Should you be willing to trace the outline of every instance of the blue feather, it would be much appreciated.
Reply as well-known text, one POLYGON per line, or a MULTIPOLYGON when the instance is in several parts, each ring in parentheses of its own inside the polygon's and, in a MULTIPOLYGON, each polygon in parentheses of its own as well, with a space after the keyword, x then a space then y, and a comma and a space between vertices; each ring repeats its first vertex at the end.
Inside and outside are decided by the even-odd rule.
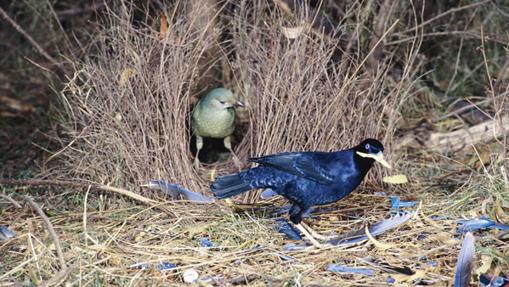
MULTIPOLYGON (((377 223, 373 225, 368 229, 371 235, 375 236, 379 235, 404 223, 410 219, 415 213, 409 212, 410 213, 398 214, 390 218, 377 223)), ((368 238, 365 234, 364 228, 353 233, 342 236, 337 237, 330 240, 327 242, 333 245, 349 245, 367 240, 368 238)))
POLYGON ((332 272, 342 273, 359 274, 370 276, 374 276, 375 274, 374 270, 369 268, 363 268, 351 267, 344 265, 333 264, 329 264, 326 269, 327 271, 332 272))
POLYGON ((463 240, 456 267, 454 282, 454 287, 465 287, 469 286, 473 264, 474 257, 475 253, 475 240, 473 235, 469 231, 463 240))
POLYGON ((163 180, 150 180, 148 183, 148 187, 151 189, 158 189, 164 192, 173 199, 178 199, 182 197, 189 201, 197 203, 209 203, 214 202, 213 198, 191 191, 185 188, 180 185, 167 182, 163 180))

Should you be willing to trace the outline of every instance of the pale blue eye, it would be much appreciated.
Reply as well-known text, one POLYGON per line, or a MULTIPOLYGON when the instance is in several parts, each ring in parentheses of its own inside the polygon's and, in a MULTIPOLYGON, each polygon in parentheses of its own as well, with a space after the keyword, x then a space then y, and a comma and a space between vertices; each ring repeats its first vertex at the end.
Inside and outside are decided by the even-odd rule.
POLYGON ((370 149, 370 145, 368 144, 366 144, 365 147, 366 150, 369 150, 370 149))

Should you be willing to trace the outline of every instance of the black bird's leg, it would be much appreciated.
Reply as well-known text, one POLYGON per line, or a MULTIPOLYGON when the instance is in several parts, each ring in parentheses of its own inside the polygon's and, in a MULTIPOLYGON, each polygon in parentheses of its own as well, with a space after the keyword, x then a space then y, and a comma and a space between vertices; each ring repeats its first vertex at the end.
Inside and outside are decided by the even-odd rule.
POLYGON ((296 226, 313 245, 318 248, 322 248, 325 246, 324 245, 318 242, 301 223, 302 219, 302 215, 310 208, 303 208, 296 204, 293 204, 289 211, 290 219, 296 226))

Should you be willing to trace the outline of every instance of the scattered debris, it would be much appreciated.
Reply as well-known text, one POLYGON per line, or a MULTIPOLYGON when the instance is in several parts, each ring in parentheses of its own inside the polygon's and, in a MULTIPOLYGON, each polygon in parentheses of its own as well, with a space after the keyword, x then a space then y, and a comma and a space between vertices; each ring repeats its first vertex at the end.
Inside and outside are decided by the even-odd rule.
POLYGON ((146 270, 152 268, 150 267, 154 267, 157 270, 162 272, 165 271, 171 270, 177 268, 177 265, 173 263, 163 261, 155 265, 152 263, 146 262, 136 263, 129 266, 129 268, 136 268, 142 270, 146 270))
POLYGON ((292 27, 286 27, 282 26, 281 28, 284 35, 289 39, 295 39, 299 37, 303 32, 305 27, 304 25, 300 25, 302 26, 292 27))
POLYGON ((504 287, 509 286, 509 277, 501 276, 495 276, 487 274, 482 274, 479 276, 480 286, 489 287, 504 287))
POLYGON ((0 226, 0 241, 2 240, 6 240, 12 238, 13 238, 17 235, 15 233, 5 226, 1 225, 0 226))
POLYGON ((454 287, 464 287, 469 286, 470 279, 473 266, 473 262, 475 253, 475 240, 472 233, 468 232, 465 236, 462 245, 457 261, 454 282, 454 287))
POLYGON ((286 237, 292 240, 302 240, 302 238, 300 233, 298 229, 297 229, 293 226, 286 220, 281 218, 277 219, 276 218, 276 222, 274 225, 275 230, 282 234, 286 235, 286 237))
POLYGON ((173 199, 180 199, 181 197, 192 202, 199 203, 209 203, 214 202, 214 199, 210 197, 191 191, 177 184, 170 183, 166 181, 162 180, 150 180, 147 184, 141 186, 147 187, 150 189, 158 189, 164 192, 173 199))
POLYGON ((369 268, 364 268, 352 267, 344 265, 332 264, 328 264, 326 270, 330 272, 345 273, 356 274, 360 274, 370 276, 374 276, 375 274, 374 270, 369 268))
POLYGON ((383 177, 382 181, 386 183, 393 184, 401 184, 408 183, 408 178, 403 174, 399 174, 395 175, 383 177))
POLYGON ((194 269, 190 268, 185 270, 184 271, 182 275, 184 282, 188 283, 190 284, 195 282, 198 280, 199 276, 198 272, 194 269))
POLYGON ((210 239, 206 237, 202 237, 201 239, 200 237, 200 246, 203 247, 207 247, 209 248, 214 246, 214 244, 209 240, 210 239))

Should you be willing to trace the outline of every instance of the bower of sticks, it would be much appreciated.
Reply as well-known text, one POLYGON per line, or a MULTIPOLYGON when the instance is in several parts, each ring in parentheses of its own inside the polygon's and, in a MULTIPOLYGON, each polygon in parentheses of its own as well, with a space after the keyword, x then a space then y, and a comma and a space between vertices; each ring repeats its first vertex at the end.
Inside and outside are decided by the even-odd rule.
MULTIPOLYGON (((28 172, 18 176, 4 166, 0 182, 0 286, 420 286, 505 286, 509 281, 509 189, 507 152, 509 77, 509 6, 501 1, 463 1, 455 6, 423 1, 336 1, 248 0, 138 1, 120 0, 85 6, 94 17, 86 32, 71 38, 70 25, 50 25, 48 29, 63 30, 66 47, 61 51, 35 37, 8 14, 18 6, 2 7, 2 18, 26 39, 51 65, 45 67, 34 60, 33 69, 42 69, 46 78, 59 83, 49 89, 54 95, 48 108, 48 127, 39 129, 45 144, 31 142, 39 151, 28 172), (194 139, 191 126, 191 110, 208 91, 217 87, 228 87, 246 106, 237 109, 233 148, 245 169, 256 166, 247 160, 251 157, 289 151, 331 151, 349 148, 366 138, 377 138, 385 145, 385 156, 392 169, 376 165, 353 194, 333 204, 316 207, 304 221, 316 231, 335 237, 322 249, 311 246, 287 223, 287 201, 281 197, 261 199, 259 189, 228 199, 199 204, 150 187, 150 180, 163 180, 211 198, 210 185, 215 177, 239 171, 229 155, 214 142, 204 142, 210 160, 194 167, 194 139)), ((65 14, 54 10, 58 23, 72 23, 65 14)), ((0 119, 8 112, 0 110, 0 119)))

